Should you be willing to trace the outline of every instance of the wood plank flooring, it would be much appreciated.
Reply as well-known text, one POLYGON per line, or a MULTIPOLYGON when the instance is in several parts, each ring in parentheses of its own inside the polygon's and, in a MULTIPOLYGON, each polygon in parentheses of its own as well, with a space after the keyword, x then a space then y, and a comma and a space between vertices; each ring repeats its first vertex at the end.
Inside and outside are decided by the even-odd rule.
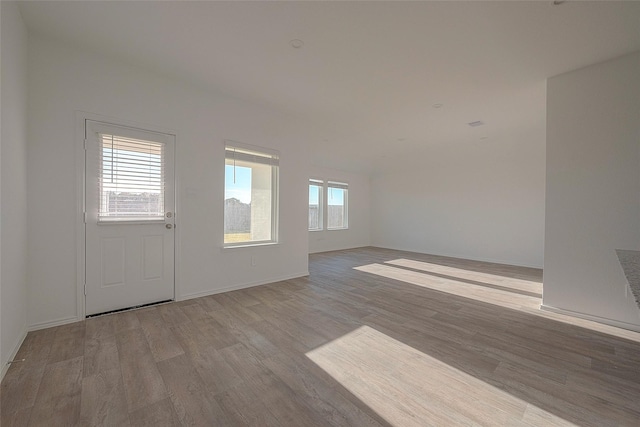
POLYGON ((1 426, 320 426, 636 426, 640 426, 640 334, 538 310, 542 290, 540 270, 492 264, 374 248, 365 248, 310 255, 310 277, 89 319, 85 321, 29 333, 16 358, 27 360, 12 365, 1 384, 0 410, 1 426))

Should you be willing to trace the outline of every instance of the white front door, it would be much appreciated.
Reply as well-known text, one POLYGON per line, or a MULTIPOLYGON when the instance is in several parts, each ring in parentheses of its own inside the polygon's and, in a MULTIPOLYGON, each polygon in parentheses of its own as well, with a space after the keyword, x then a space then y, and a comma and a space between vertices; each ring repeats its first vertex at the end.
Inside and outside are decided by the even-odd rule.
POLYGON ((85 146, 85 200, 86 218, 85 222, 86 314, 89 315, 156 302, 174 299, 174 235, 175 219, 174 168, 175 136, 87 120, 85 124, 86 135, 85 146))

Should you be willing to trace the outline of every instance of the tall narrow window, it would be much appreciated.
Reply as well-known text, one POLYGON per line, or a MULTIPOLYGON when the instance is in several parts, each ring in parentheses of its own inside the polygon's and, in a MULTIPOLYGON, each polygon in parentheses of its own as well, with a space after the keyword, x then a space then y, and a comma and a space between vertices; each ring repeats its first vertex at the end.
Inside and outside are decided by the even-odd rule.
POLYGON ((164 216, 165 158, 165 147, 163 143, 129 138, 108 134, 99 134, 99 192, 100 196, 98 214, 98 221, 155 220, 162 220, 164 216))
POLYGON ((327 229, 344 229, 348 228, 348 184, 329 181, 327 189, 327 229))
POLYGON ((225 178, 224 211, 224 246, 240 246, 248 244, 271 243, 277 241, 277 199, 279 156, 276 151, 246 145, 228 141, 225 147, 225 178))
POLYGON ((323 197, 323 181, 311 179, 309 182, 309 231, 318 231, 323 229, 323 206, 322 201, 323 197))

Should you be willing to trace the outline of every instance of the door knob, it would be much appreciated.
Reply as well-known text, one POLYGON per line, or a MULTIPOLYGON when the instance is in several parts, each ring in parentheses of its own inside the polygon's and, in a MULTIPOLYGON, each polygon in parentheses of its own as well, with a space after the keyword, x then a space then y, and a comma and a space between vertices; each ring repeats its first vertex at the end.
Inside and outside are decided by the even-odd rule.
POLYGON ((173 227, 173 225, 171 224, 167 224, 164 226, 168 229, 172 229, 173 227))

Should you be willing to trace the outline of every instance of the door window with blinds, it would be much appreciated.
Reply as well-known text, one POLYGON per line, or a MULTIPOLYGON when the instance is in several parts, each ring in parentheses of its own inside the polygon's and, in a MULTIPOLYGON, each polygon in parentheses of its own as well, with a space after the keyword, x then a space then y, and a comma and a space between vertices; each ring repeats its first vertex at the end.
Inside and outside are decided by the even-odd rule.
POLYGON ((95 145, 87 147, 88 163, 96 165, 97 181, 94 188, 87 188, 88 195, 91 199, 95 197, 97 212, 87 212, 99 223, 145 222, 164 221, 167 210, 166 200, 167 186, 172 187, 167 171, 167 164, 173 160, 167 145, 171 136, 110 125, 93 124, 91 129, 98 130, 92 135, 96 137, 90 139, 95 145), (89 194, 94 192, 95 196, 89 194))
POLYGON ((225 141, 225 178, 224 201, 224 247, 273 243, 277 242, 278 220, 278 182, 279 152, 270 149, 252 146, 230 141, 225 141))

